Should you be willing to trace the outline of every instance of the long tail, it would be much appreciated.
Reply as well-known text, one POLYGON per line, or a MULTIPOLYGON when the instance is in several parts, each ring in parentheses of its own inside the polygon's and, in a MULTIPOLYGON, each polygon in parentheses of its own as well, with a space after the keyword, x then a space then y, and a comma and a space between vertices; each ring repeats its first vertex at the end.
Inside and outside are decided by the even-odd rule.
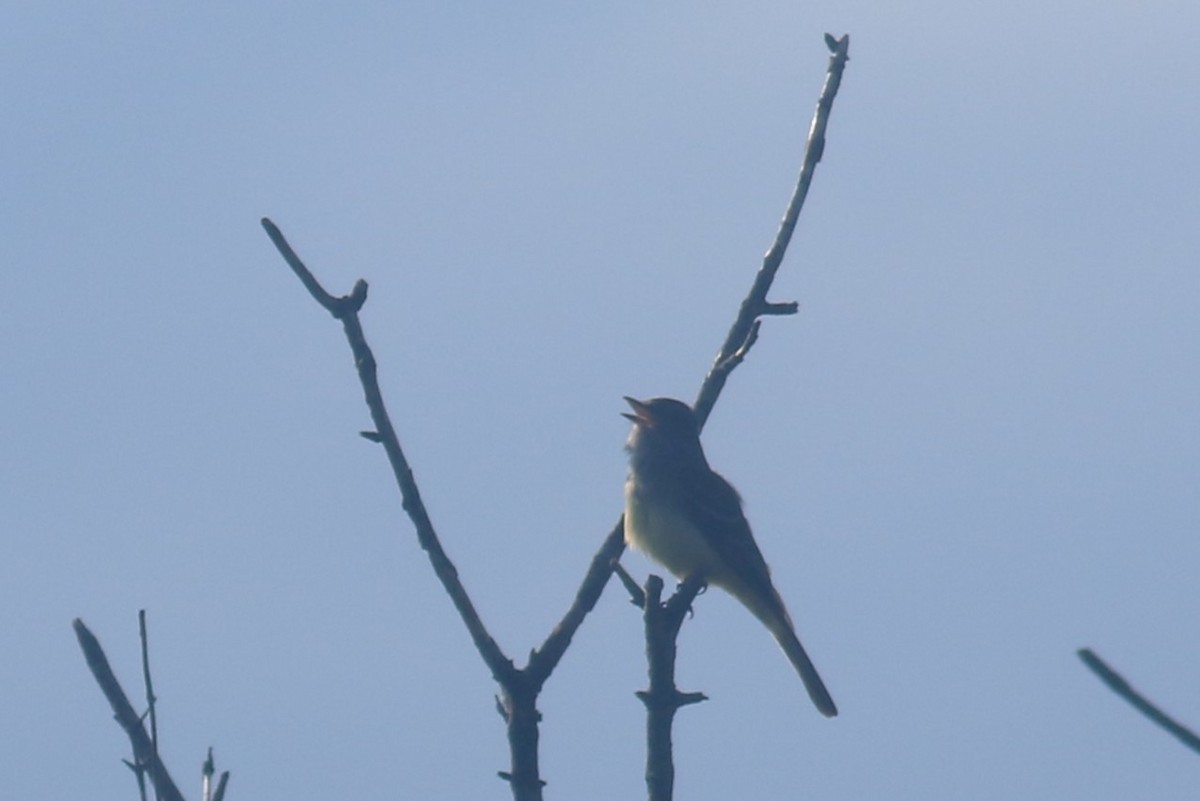
POLYGON ((785 615, 773 615, 764 622, 800 676, 811 699, 819 711, 827 717, 835 717, 838 713, 837 707, 814 666, 795 633, 792 625, 785 615))
POLYGON ((722 585, 762 622, 771 633, 800 676, 811 699, 819 711, 827 717, 835 717, 838 713, 837 707, 797 636, 792 622, 781 597, 770 581, 766 564, 762 563, 761 572, 749 581, 735 575, 731 581, 727 575, 722 585))

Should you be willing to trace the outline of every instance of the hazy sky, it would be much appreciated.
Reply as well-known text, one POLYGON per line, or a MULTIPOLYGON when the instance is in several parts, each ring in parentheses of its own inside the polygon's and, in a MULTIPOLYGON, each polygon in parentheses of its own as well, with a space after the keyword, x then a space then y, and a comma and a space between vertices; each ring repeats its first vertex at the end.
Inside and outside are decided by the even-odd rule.
MULTIPOLYGON (((417 545, 380 449, 356 435, 370 424, 339 325, 309 299, 258 226, 269 215, 333 293, 370 281, 364 320, 391 411, 442 540, 499 643, 521 664, 566 608, 587 563, 620 512, 626 430, 621 395, 693 397, 779 223, 828 60, 822 33, 851 33, 851 57, 813 190, 772 299, 800 301, 799 316, 767 319, 758 345, 728 385, 704 433, 710 459, 742 492, 762 550, 843 715, 823 720, 765 630, 720 592, 703 595, 681 638, 679 685, 712 698, 680 713, 675 726, 678 798, 1192 799, 1200 761, 1098 684, 1074 655, 1090 645, 1183 721, 1200 725, 1197 566, 1200 562, 1200 225, 1200 6, 1189 2, 927 3, 356 3, 315 11, 292 4, 12 3, 0 15, 0 267, 0 453, 1 774, 10 798, 135 798, 124 737, 85 667, 69 625, 79 615, 95 630, 130 693, 139 695, 136 610, 148 609, 164 757, 191 799, 207 745, 233 774, 229 799, 506 798, 507 749, 491 680, 417 545)), ((637 612, 611 584, 541 697, 544 778, 550 799, 636 798, 643 795, 642 633, 637 612)), ((624 563, 640 579, 653 567, 633 554, 624 563)))

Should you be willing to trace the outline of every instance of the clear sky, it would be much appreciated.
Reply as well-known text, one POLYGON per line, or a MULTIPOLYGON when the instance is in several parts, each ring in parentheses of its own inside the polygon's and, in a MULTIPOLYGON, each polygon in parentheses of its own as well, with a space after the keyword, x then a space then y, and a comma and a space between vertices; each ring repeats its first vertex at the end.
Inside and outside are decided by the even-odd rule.
MULTIPOLYGON (((710 459, 742 492, 762 550, 843 715, 820 718, 767 632, 720 592, 703 595, 681 638, 680 686, 711 696, 676 719, 679 798, 1193 799, 1200 761, 1101 687, 1074 655, 1090 645, 1165 708, 1199 726, 1200 304, 1200 6, 1192 2, 919 2, 352 3, 322 10, 290 3, 10 3, 0 16, 0 370, 0 687, 0 772, 9 798, 134 798, 125 741, 82 661, 69 624, 78 615, 94 629, 131 693, 138 689, 137 609, 149 610, 164 757, 192 799, 206 746, 232 774, 231 799, 505 798, 506 747, 489 677, 412 535, 381 450, 356 435, 370 425, 340 327, 308 298, 258 226, 270 215, 333 293, 370 281, 364 319, 393 416, 444 544, 499 642, 518 662, 547 635, 621 507, 625 395, 693 397, 775 230, 793 183, 827 59, 822 33, 851 33, 851 58, 810 199, 772 299, 800 301, 799 316, 766 320, 760 342, 727 387, 704 433, 710 459)), ((644 666, 639 617, 612 584, 543 694, 543 767, 550 798, 597 799, 642 796, 644 666)), ((633 554, 624 562, 641 578, 652 566, 633 554)))

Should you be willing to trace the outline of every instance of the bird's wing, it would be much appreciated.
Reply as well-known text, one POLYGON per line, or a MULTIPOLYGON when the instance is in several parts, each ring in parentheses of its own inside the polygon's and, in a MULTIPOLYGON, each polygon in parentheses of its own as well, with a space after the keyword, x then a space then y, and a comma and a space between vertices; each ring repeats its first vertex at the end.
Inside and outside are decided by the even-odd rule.
POLYGON ((688 515, 710 545, 730 570, 730 577, 710 577, 713 583, 724 584, 760 617, 765 612, 786 614, 771 581, 769 568, 753 537, 749 524, 741 508, 741 499, 734 487, 717 473, 707 470, 695 477, 695 484, 700 491, 692 496, 694 502, 685 505, 688 515), (752 595, 756 602, 752 603, 745 593, 752 595))

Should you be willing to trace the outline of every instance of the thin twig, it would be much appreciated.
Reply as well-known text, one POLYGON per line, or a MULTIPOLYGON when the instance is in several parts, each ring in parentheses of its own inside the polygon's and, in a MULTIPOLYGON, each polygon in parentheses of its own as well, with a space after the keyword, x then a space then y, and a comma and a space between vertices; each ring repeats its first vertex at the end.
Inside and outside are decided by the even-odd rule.
MULTIPOLYGON (((145 609, 141 609, 138 614, 144 687, 146 696, 150 729, 150 738, 152 750, 156 763, 159 755, 156 713, 156 697, 153 690, 148 651, 148 638, 145 609)), ((156 799, 160 797, 156 791, 156 799)))
POLYGON ((140 801, 147 801, 146 782, 145 776, 146 772, 145 766, 139 765, 130 760, 122 759, 123 764, 133 772, 138 786, 139 796, 140 801))
POLYGON ((134 755, 134 764, 147 765, 150 777, 159 797, 165 801, 183 801, 183 797, 165 767, 154 752, 150 738, 146 732, 141 718, 133 708, 115 676, 99 642, 80 619, 75 619, 73 627, 89 668, 109 702, 118 723, 129 738, 134 755))
POLYGON ((818 163, 823 155, 828 120, 848 57, 849 35, 837 39, 826 33, 825 41, 831 52, 829 67, 809 131, 798 181, 773 243, 765 255, 750 291, 744 300, 693 406, 702 428, 731 371, 742 359, 730 360, 741 348, 744 357, 751 329, 762 315, 794 314, 798 308, 795 303, 768 303, 767 295, 784 258, 818 163))
POLYGON ((206 758, 202 765, 202 801, 212 801, 212 778, 215 773, 215 767, 212 747, 210 746, 208 749, 206 758))
POLYGON ((1138 692, 1120 675, 1110 667, 1090 649, 1085 648, 1077 651, 1079 657, 1111 690, 1123 698, 1144 715, 1174 736, 1193 751, 1200 752, 1200 737, 1162 711, 1138 692))
POLYGON ((613 563, 613 568, 618 578, 630 596, 632 604, 640 608, 644 609, 647 602, 647 597, 645 591, 637 583, 631 574, 618 561, 613 563))

